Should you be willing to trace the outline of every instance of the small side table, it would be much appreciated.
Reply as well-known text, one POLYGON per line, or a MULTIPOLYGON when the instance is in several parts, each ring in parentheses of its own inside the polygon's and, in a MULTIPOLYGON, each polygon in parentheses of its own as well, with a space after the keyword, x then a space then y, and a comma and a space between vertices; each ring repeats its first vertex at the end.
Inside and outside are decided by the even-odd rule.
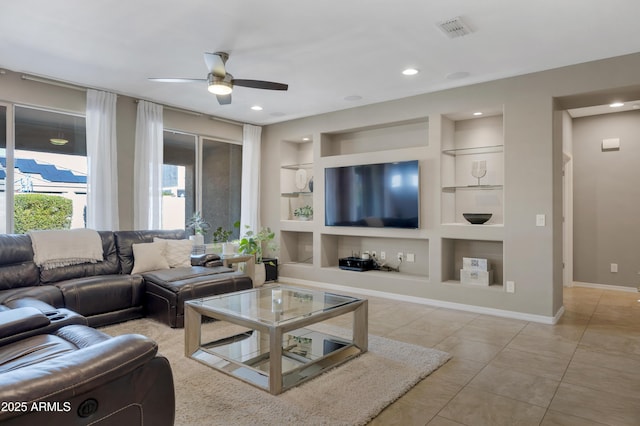
POLYGON ((246 265, 245 273, 255 282, 255 259, 254 255, 244 254, 229 254, 231 255, 219 254, 225 268, 235 263, 245 263, 246 265))

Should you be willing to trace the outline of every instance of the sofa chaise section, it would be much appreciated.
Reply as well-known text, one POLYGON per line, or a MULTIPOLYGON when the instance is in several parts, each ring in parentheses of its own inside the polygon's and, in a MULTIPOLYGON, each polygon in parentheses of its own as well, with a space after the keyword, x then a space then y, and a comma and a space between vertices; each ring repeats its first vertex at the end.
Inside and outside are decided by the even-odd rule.
MULTIPOLYGON (((210 296, 253 288, 253 281, 245 274, 223 266, 217 255, 204 255, 199 257, 195 257, 191 259, 192 266, 141 272, 145 285, 145 315, 170 326, 180 328, 184 326, 184 302, 191 299, 210 296)), ((115 231, 117 250, 123 274, 131 273, 134 267, 135 261, 133 244, 150 243, 159 238, 169 240, 186 238, 183 230, 168 231, 157 230, 153 231, 115 231)))

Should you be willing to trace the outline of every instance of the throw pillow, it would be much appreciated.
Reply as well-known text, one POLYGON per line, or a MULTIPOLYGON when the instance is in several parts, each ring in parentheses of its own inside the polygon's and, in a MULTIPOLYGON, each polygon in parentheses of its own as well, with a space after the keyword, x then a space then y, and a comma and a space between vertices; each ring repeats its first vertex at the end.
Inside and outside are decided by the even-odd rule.
POLYGON ((134 265, 131 274, 139 273, 156 270, 169 269, 169 266, 164 255, 164 249, 166 244, 163 242, 154 242, 152 243, 145 243, 133 244, 132 246, 134 258, 134 265))
POLYGON ((191 255, 193 247, 193 241, 186 239, 180 240, 156 238, 154 238, 154 242, 166 242, 165 257, 170 267, 191 267, 191 255))

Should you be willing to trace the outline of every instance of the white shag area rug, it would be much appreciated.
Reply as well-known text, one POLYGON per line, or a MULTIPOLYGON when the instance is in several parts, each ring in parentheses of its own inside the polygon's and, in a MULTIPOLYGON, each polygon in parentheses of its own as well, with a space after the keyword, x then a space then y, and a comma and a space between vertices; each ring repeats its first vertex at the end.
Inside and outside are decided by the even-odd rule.
MULTIPOLYGON (((148 319, 141 319, 102 328, 103 332, 114 336, 129 333, 140 333, 158 342, 160 354, 168 358, 173 371, 176 400, 176 426, 215 425, 227 426, 258 425, 365 425, 385 408, 450 359, 450 355, 445 352, 392 340, 369 334, 369 351, 299 386, 275 396, 206 366, 184 356, 184 329, 175 329, 148 319)), ((348 337, 350 331, 342 328, 320 324, 313 328, 339 336, 348 337)), ((218 327, 217 323, 208 323, 202 327, 218 327)))

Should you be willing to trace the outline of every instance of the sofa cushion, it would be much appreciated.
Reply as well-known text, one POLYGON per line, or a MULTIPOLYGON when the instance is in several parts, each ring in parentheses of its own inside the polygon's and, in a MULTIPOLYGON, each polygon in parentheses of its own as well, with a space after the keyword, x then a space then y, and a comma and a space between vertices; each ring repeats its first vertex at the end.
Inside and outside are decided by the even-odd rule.
POLYGON ((102 276, 87 277, 64 281, 56 284, 62 293, 65 307, 86 317, 109 312, 114 312, 132 307, 142 306, 144 291, 144 281, 140 275, 109 275, 102 276))
POLYGON ((0 290, 39 285, 39 271, 33 260, 33 250, 29 236, 21 234, 0 234, 0 290))
POLYGON ((54 335, 45 335, 47 334, 30 337, 25 339, 11 344, 10 350, 6 350, 0 351, 0 374, 13 370, 22 368, 56 358, 64 354, 76 351, 79 348, 71 342, 54 335))
POLYGON ((213 277, 219 275, 233 272, 232 268, 222 267, 212 267, 193 266, 187 268, 185 267, 151 271, 142 274, 146 281, 153 282, 161 286, 168 288, 172 288, 171 283, 178 282, 178 281, 182 282, 201 277, 213 277))
POLYGON ((134 255, 134 265, 130 274, 136 274, 149 271, 169 269, 169 265, 165 257, 165 252, 166 244, 163 240, 158 242, 133 244, 132 247, 134 255))
POLYGON ((39 300, 55 308, 59 308, 64 307, 64 300, 60 289, 52 285, 37 285, 39 286, 24 287, 0 291, 0 304, 9 305, 13 305, 15 301, 26 298, 39 300))
POLYGON ((152 242, 155 237, 166 239, 185 239, 185 231, 181 229, 177 230, 160 230, 138 231, 118 231, 114 232, 118 257, 120 261, 121 273, 126 274, 130 274, 133 268, 134 262, 133 250, 132 245, 139 243, 147 243, 152 242))
POLYGON ((105 275, 118 274, 120 270, 113 232, 107 231, 98 231, 102 241, 103 260, 96 263, 86 263, 55 268, 46 270, 42 269, 40 272, 40 281, 43 283, 54 283, 75 278, 87 277, 98 275, 105 275))
POLYGON ((170 268, 181 267, 191 267, 191 255, 193 248, 193 241, 187 239, 175 240, 155 237, 153 242, 164 242, 165 244, 164 255, 170 268))

